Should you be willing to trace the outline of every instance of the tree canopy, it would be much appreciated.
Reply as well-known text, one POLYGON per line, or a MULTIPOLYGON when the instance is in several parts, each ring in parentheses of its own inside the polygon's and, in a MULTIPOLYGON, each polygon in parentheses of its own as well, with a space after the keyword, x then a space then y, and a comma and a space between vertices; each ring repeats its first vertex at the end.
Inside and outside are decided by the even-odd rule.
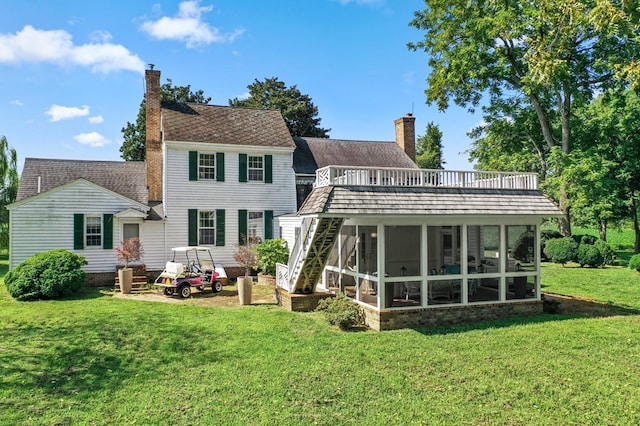
POLYGON ((438 126, 432 122, 429 122, 426 127, 426 130, 424 135, 418 137, 416 143, 416 164, 423 169, 442 169, 444 164, 442 150, 442 137, 443 135, 438 126))
POLYGON ((300 92, 296 85, 289 87, 275 76, 261 81, 257 79, 251 84, 247 86, 249 90, 249 97, 241 100, 237 98, 229 99, 229 105, 235 107, 242 107, 280 110, 291 135, 296 136, 317 137, 326 138, 331 129, 319 128, 321 119, 317 117, 318 109, 313 103, 309 96, 300 92))
MULTIPOLYGON (((430 71, 426 93, 427 103, 435 103, 443 111, 449 106, 450 101, 473 110, 484 100, 494 110, 489 113, 490 118, 498 112, 506 113, 508 120, 489 129, 487 142, 506 132, 499 125, 508 127, 514 115, 530 126, 517 129, 529 134, 511 141, 530 150, 540 159, 540 168, 544 171, 546 158, 554 147, 559 146, 566 155, 572 150, 572 126, 573 108, 589 103, 595 93, 624 83, 626 78, 634 74, 640 54, 640 46, 636 35, 638 12, 627 2, 612 0, 545 0, 508 2, 455 0, 426 0, 426 9, 416 12, 411 25, 424 32, 423 40, 408 44, 409 49, 425 51, 429 56, 430 71), (533 116, 537 122, 536 130, 531 125, 533 116), (520 114, 524 108, 530 112, 520 114)), ((570 234, 568 189, 562 186, 557 195, 565 217, 560 222, 560 231, 566 235, 570 234)), ((475 154, 488 155, 481 150, 475 154)))
POLYGON ((13 203, 16 199, 18 188, 19 178, 17 168, 17 154, 16 150, 10 147, 6 136, 0 136, 0 248, 7 249, 9 245, 9 217, 6 205, 13 203))
MULTIPOLYGON (((135 123, 127 122, 126 126, 121 129, 124 141, 120 148, 121 156, 125 161, 144 161, 146 157, 145 147, 146 143, 146 100, 144 97, 141 102, 138 114, 135 123)), ((166 103, 201 103, 205 104, 211 101, 211 97, 205 97, 203 89, 192 93, 190 85, 184 86, 173 86, 171 79, 167 79, 167 82, 161 86, 161 102, 166 103)))

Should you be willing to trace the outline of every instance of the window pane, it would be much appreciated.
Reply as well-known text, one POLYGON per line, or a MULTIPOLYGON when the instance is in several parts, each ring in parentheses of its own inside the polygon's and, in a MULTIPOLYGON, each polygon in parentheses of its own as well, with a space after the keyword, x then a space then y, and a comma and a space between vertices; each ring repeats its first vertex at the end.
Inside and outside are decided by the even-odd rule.
POLYGON ((86 217, 86 228, 85 232, 86 238, 86 246, 101 246, 102 244, 101 234, 102 224, 102 217, 90 217, 86 217))
POLYGON ((248 177, 249 181, 263 181, 263 156, 248 156, 248 177))
POLYGON ((248 212, 248 231, 249 237, 254 238, 258 238, 262 239, 264 234, 264 223, 263 212, 248 212))
POLYGON ((199 244, 204 245, 215 245, 215 211, 199 211, 199 244))
POLYGON ((461 226, 429 226, 427 230, 428 248, 428 265, 430 274, 437 273, 460 274, 461 226))
POLYGON ((507 272, 524 271, 522 270, 531 271, 535 270, 536 253, 535 252, 535 225, 520 225, 518 226, 506 226, 508 247, 507 268, 507 272))
POLYGON ((498 273, 500 264, 499 257, 500 250, 499 246, 500 242, 500 237, 499 226, 495 225, 487 226, 478 225, 468 226, 468 261, 469 273, 473 274, 478 273, 498 273))
POLYGON ((123 240, 127 240, 131 238, 139 238, 139 224, 124 224, 123 227, 123 240))
POLYGON ((404 276, 417 276, 421 275, 421 226, 385 226, 385 273, 389 276, 393 277, 404 276))
POLYGON ((215 180, 215 154, 199 154, 199 179, 204 180, 215 180))

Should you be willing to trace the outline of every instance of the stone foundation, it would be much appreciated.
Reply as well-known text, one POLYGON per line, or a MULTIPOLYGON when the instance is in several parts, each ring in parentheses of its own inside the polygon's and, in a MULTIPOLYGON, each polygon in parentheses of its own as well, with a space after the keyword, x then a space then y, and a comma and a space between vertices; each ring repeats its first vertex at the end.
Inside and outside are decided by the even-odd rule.
MULTIPOLYGON (((366 325, 370 328, 379 331, 407 328, 423 328, 446 325, 504 319, 514 317, 535 316, 543 313, 543 303, 540 299, 515 302, 465 305, 431 308, 387 309, 379 311, 369 305, 360 305, 366 325)), ((311 294, 290 294, 284 289, 276 288, 276 296, 277 304, 290 311, 298 312, 313 311, 321 300, 335 295, 328 292, 318 292, 311 294)))
POLYGON ((321 300, 330 297, 334 297, 334 293, 324 292, 318 292, 311 294, 291 294, 282 288, 276 287, 275 291, 276 301, 278 305, 290 311, 297 312, 309 312, 315 310, 321 300))
POLYGON ((543 313, 543 302, 538 300, 532 300, 524 302, 496 303, 477 305, 454 306, 446 307, 392 310, 388 309, 379 311, 365 305, 362 306, 366 325, 371 328, 378 331, 408 328, 420 328, 503 319, 507 318, 539 315, 543 313))

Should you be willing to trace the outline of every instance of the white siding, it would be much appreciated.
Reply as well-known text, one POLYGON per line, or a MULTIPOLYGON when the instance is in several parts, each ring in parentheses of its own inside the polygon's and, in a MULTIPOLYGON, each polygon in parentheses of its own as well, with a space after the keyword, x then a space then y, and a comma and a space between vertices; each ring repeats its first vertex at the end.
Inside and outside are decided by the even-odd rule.
MULTIPOLYGON (((84 269, 88 272, 107 272, 114 271, 117 262, 114 250, 90 247, 82 250, 74 250, 74 214, 79 213, 100 216, 104 214, 114 214, 127 208, 141 208, 138 204, 123 197, 117 196, 86 181, 77 181, 37 197, 32 200, 13 207, 11 213, 11 251, 10 268, 39 252, 62 248, 85 256, 89 264, 84 269)), ((116 226, 117 221, 114 217, 113 243, 115 248, 119 241, 119 227, 116 226)), ((145 225, 141 224, 142 234, 145 225)))
MULTIPOLYGON (((179 147, 169 143, 166 153, 165 198, 164 203, 167 220, 167 257, 171 247, 188 245, 188 209, 208 210, 225 209, 225 247, 212 247, 215 260, 227 266, 237 266, 232 254, 236 251, 235 245, 238 241, 238 210, 261 211, 273 210, 274 216, 295 212, 296 207, 295 176, 292 166, 292 151, 272 150, 263 146, 259 152, 258 147, 224 146, 208 146, 204 144, 183 144, 179 147), (225 182, 207 181, 189 181, 189 150, 205 153, 225 152, 225 182), (239 157, 241 153, 252 155, 272 155, 273 183, 239 183, 239 157)), ((274 238, 279 234, 274 220, 274 238)))
POLYGON ((293 247, 294 247, 296 235, 296 228, 300 228, 303 218, 300 216, 290 215, 286 215, 274 219, 274 226, 281 229, 281 233, 280 237, 285 239, 287 242, 290 253, 293 247))

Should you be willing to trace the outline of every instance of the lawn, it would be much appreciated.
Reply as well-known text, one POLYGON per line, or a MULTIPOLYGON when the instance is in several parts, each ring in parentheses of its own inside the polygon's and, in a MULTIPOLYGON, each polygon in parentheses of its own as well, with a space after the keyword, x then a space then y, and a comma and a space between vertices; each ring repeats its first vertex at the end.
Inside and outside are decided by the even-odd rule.
MULTIPOLYGON (((0 424, 92 425, 115 424, 170 425, 249 424, 390 424, 492 424, 587 425, 640 423, 640 315, 622 315, 592 318, 550 315, 435 329, 410 329, 391 332, 342 332, 326 324, 317 313, 290 313, 272 305, 220 308, 125 300, 97 290, 88 290, 73 300, 19 303, 12 300, 0 284, 0 424)), ((635 297, 612 293, 612 302, 639 308, 640 290, 635 285, 635 297)), ((608 268, 603 271, 619 273, 609 289, 640 276, 608 268)), ((557 269, 557 277, 580 272, 580 268, 544 268, 545 277, 557 269)), ((544 279, 549 290, 567 288, 559 278, 544 279)))

